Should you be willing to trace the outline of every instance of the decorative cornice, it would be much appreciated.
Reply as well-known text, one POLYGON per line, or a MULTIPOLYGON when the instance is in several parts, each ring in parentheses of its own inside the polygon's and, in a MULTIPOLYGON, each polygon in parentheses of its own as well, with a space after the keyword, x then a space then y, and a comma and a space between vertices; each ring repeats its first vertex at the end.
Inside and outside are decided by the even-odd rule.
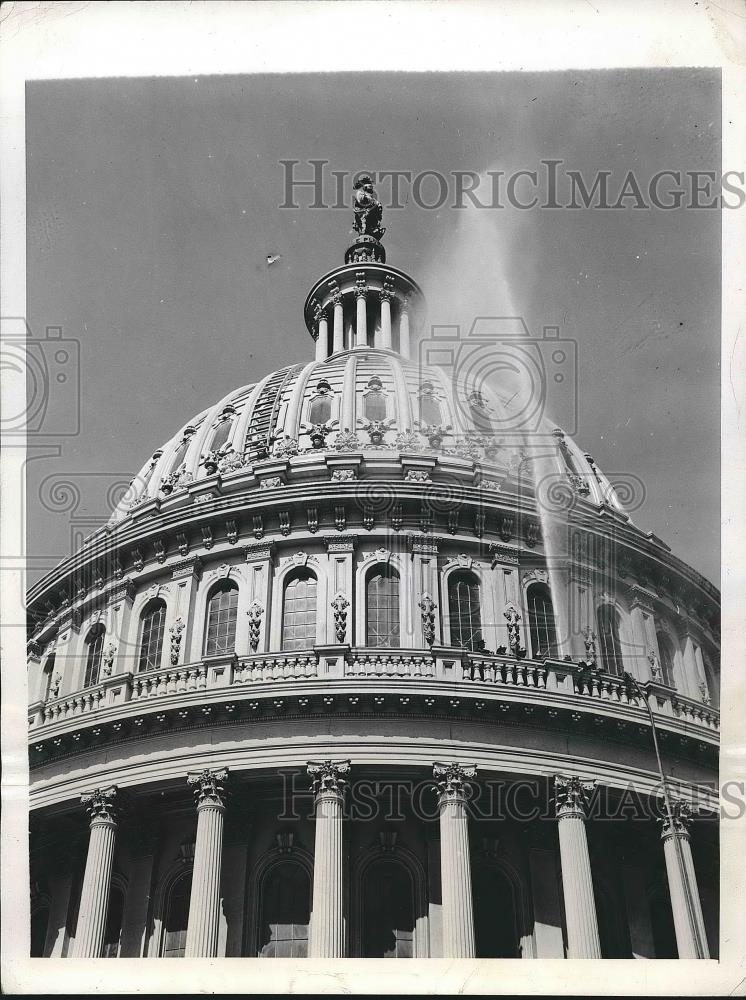
POLYGON ((554 779, 555 793, 555 804, 558 819, 575 818, 585 819, 587 815, 588 800, 596 785, 595 780, 585 781, 576 776, 555 775, 554 779))
POLYGON ((489 546, 489 552, 492 559, 492 565, 493 569, 499 563, 505 564, 518 565, 519 561, 519 548, 496 542, 491 542, 489 546))
POLYGON ((637 607, 651 615, 654 614, 655 604, 657 600, 657 596, 649 590, 638 585, 631 585, 628 589, 628 597, 631 610, 637 607))
POLYGON ((454 762, 447 763, 435 762, 433 766, 433 776, 438 789, 439 799, 439 804, 450 801, 466 802, 467 788, 476 778, 477 769, 476 765, 467 765, 454 762))
POLYGON ((327 794, 339 797, 343 795, 347 785, 345 778, 349 775, 351 767, 350 759, 336 762, 331 760, 317 761, 308 761, 307 766, 307 772, 312 781, 312 788, 315 796, 327 794))
POLYGON ((198 809, 204 807, 224 807, 226 796, 224 785, 228 777, 228 768, 224 768, 217 770, 206 769, 200 772, 187 774, 187 784, 195 787, 194 793, 198 809))
POLYGON ((425 534, 418 535, 413 533, 408 537, 411 553, 437 555, 438 551, 438 546, 441 539, 437 536, 433 536, 425 534))
POLYGON ((118 795, 118 790, 116 786, 111 786, 103 789, 97 788, 90 792, 81 795, 81 802, 91 816, 91 826, 95 823, 104 823, 117 824, 119 813, 121 808, 117 801, 118 795))

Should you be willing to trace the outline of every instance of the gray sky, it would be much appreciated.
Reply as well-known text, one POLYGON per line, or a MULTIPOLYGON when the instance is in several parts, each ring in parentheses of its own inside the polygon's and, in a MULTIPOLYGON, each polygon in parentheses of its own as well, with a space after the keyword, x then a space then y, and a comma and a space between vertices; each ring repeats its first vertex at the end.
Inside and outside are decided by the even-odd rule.
MULTIPOLYGON (((635 170, 644 187, 656 170, 720 170, 720 92, 718 71, 678 70, 479 74, 350 74, 89 80, 29 84, 27 91, 28 319, 36 337, 49 325, 80 341, 80 434, 62 439, 62 455, 29 462, 27 549, 38 561, 30 580, 69 552, 74 532, 87 533, 108 517, 107 486, 136 473, 148 456, 192 416, 231 390, 291 361, 311 357, 312 345, 301 315, 310 284, 339 262, 351 238, 349 210, 311 210, 303 193, 299 210, 283 210, 283 159, 327 159, 331 170, 473 171, 539 169, 541 158, 563 159, 565 170, 611 170, 610 190, 616 192, 628 170, 635 170), (77 508, 64 511, 54 484, 72 481, 81 493, 77 508), (267 254, 282 256, 268 268, 267 254)), ((430 322, 464 324, 482 312, 522 315, 534 335, 550 324, 577 342, 579 426, 576 438, 606 472, 635 474, 645 483, 646 501, 632 516, 639 527, 656 532, 684 559, 717 583, 719 576, 719 428, 720 216, 715 210, 487 210, 423 209, 410 201, 404 209, 385 212, 387 259, 420 281, 430 302, 430 322)))

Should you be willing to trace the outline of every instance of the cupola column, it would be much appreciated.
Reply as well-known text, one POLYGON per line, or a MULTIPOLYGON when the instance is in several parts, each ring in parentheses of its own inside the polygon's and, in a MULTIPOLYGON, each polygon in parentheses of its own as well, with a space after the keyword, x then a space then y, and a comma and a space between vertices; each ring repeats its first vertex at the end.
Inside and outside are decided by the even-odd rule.
POLYGON ((320 362, 326 359, 329 350, 328 345, 328 321, 327 310, 318 306, 315 317, 317 326, 317 336, 315 344, 315 358, 316 362, 320 362))
POLYGON ((207 769, 199 773, 189 774, 187 778, 188 784, 194 786, 198 814, 193 873, 185 951, 185 957, 217 957, 220 901, 220 882, 225 804, 224 784, 228 776, 227 769, 212 771, 207 769))
POLYGON ((356 347, 367 347, 367 287, 364 275, 362 277, 358 276, 355 290, 355 294, 357 303, 356 328, 356 347))
POLYGON ((554 780, 560 849, 560 857, 567 935, 568 959, 601 958, 601 952, 585 822, 586 818, 587 798, 596 782, 583 782, 577 776, 567 777, 557 775, 554 780))
POLYGON ((466 806, 468 785, 476 776, 476 766, 436 762, 433 766, 433 774, 438 790, 439 822, 440 826, 443 958, 475 958, 475 944, 470 854, 466 806))
POLYGON ((91 815, 89 845, 79 907, 79 913, 72 957, 79 958, 99 958, 103 948, 111 885, 111 880, 118 822, 117 797, 117 787, 103 788, 81 795, 81 801, 91 815))
POLYGON ((391 304, 392 292, 390 288, 384 287, 380 294, 381 321, 379 338, 380 342, 375 345, 378 347, 390 350, 392 347, 391 304))
POLYGON ((675 801, 671 806, 672 815, 664 819, 661 833, 679 959, 709 959, 709 951, 697 882, 693 862, 689 832, 690 812, 687 802, 675 801))
POLYGON ((401 308, 399 328, 399 352, 403 358, 410 358, 410 347, 409 308, 408 299, 405 298, 402 303, 401 308))
POLYGON ((344 350, 344 312, 341 292, 338 290, 334 293, 333 300, 334 307, 333 326, 333 354, 344 350))
POLYGON ((334 762, 328 760, 308 762, 307 769, 315 797, 315 831, 313 893, 309 948, 309 958, 345 958, 345 943, 343 905, 343 808, 346 777, 350 771, 350 760, 334 762))

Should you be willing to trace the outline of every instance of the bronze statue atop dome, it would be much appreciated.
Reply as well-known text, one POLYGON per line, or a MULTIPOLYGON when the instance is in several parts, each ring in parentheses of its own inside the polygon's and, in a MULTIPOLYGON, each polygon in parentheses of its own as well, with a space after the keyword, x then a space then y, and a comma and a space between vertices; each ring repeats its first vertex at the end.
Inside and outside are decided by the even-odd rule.
POLYGON ((381 224, 383 209, 374 188, 372 178, 368 175, 361 175, 353 186, 353 202, 354 218, 353 231, 358 233, 358 235, 372 237, 377 240, 381 240, 386 230, 381 224))

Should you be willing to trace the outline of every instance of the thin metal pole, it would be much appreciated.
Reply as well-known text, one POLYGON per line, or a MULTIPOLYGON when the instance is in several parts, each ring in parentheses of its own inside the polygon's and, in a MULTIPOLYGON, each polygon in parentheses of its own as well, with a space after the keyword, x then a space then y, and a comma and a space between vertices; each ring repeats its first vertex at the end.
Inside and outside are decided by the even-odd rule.
POLYGON ((698 953, 700 958, 704 958, 705 952, 701 942, 699 925, 695 917, 693 901, 693 895, 683 857, 680 841, 676 831, 675 820, 671 803, 667 779, 663 768, 654 715, 647 695, 635 677, 627 671, 622 674, 634 688, 639 695, 645 705, 650 721, 654 748, 663 791, 665 809, 674 841, 676 856, 681 878, 691 925, 693 929, 698 953))

